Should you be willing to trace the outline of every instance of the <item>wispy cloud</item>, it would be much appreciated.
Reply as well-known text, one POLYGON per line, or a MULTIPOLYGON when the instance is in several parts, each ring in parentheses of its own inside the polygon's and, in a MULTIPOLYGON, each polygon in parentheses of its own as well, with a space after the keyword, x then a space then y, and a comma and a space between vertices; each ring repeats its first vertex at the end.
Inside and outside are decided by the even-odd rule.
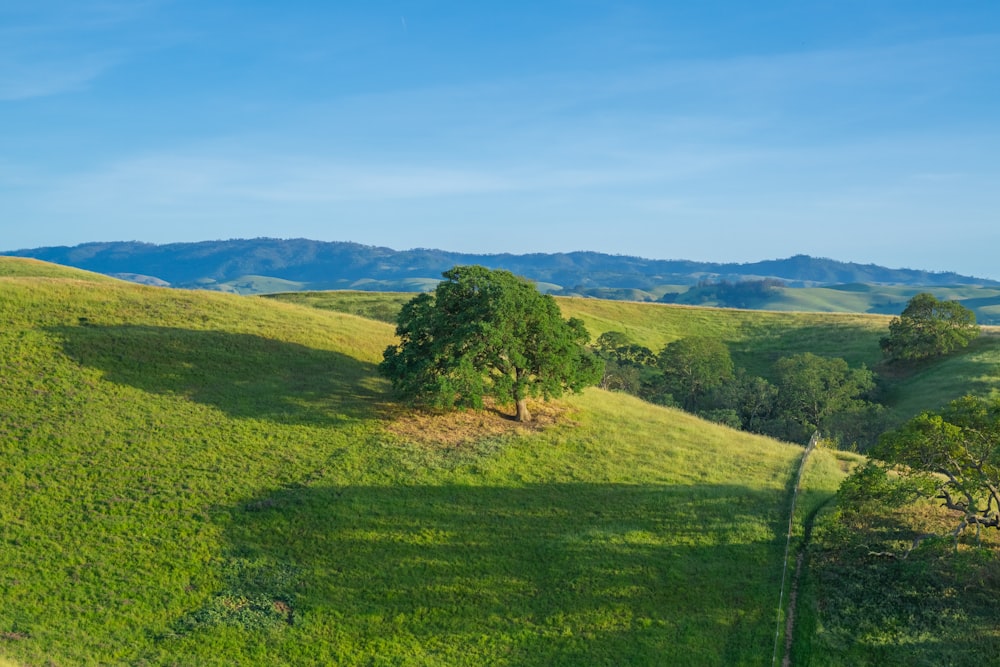
POLYGON ((611 188, 688 178, 717 168, 746 161, 750 157, 738 152, 698 153, 681 151, 653 156, 649 154, 621 155, 613 165, 573 164, 572 158, 525 156, 516 161, 483 162, 456 155, 433 162, 386 159, 339 160, 332 157, 257 152, 203 151, 158 153, 115 161, 82 173, 67 175, 55 180, 53 201, 73 202, 70 206, 196 206, 207 201, 224 202, 319 205, 341 202, 462 197, 468 196, 611 188))
POLYGON ((118 62, 118 58, 109 54, 89 54, 76 57, 43 61, 30 61, 0 53, 0 101, 15 101, 84 90, 92 82, 118 62))
POLYGON ((87 2, 37 2, 20 12, 0 9, 0 101, 15 101, 79 91, 85 89, 102 75, 123 61, 126 49, 113 31, 140 17, 159 3, 103 0, 87 2))

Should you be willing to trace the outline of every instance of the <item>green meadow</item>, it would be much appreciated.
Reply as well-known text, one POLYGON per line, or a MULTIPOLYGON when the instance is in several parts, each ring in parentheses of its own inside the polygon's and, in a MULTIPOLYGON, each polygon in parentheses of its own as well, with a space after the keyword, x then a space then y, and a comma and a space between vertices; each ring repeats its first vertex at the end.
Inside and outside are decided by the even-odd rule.
MULTIPOLYGON (((537 409, 539 424, 519 427, 498 410, 454 415, 419 413, 393 404, 375 366, 394 337, 387 316, 400 297, 344 299, 342 293, 278 299, 145 287, 28 260, 0 258, 0 641, 0 660, 15 665, 768 665, 775 654, 778 605, 791 489, 803 448, 726 428, 598 388, 537 409)), ((877 363, 877 340, 885 320, 875 316, 809 316, 686 308, 576 299, 559 301, 567 314, 583 317, 593 335, 622 329, 650 348, 698 332, 722 336, 746 364, 761 368, 785 351, 836 351, 856 362, 877 363)), ((795 546, 823 512, 856 456, 819 448, 810 460, 795 515, 795 546)), ((954 361, 991 387, 998 346, 991 338, 954 361)), ((916 403, 934 401, 956 388, 930 367, 906 380, 931 389, 916 403)), ((859 664, 839 655, 829 642, 823 664, 859 664)), ((814 609, 815 588, 798 608, 814 609)))

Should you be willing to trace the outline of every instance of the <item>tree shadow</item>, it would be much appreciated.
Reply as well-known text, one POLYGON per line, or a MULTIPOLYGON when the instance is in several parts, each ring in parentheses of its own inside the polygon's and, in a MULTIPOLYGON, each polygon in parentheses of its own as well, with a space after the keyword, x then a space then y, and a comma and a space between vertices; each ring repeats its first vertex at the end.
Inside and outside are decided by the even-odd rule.
POLYGON ((838 525, 830 514, 821 521, 820 540, 810 545, 806 579, 811 612, 796 632, 794 654, 807 663, 809 655, 823 654, 834 664, 881 665, 993 665, 1000 650, 1000 636, 994 630, 1000 626, 1000 610, 995 603, 1000 584, 1000 561, 995 543, 975 548, 973 530, 963 534, 961 548, 923 511, 912 506, 898 510, 876 510, 838 525), (926 532, 936 526, 940 532, 936 537, 926 532))
POLYGON ((228 549, 226 588, 205 601, 209 609, 222 598, 268 600, 287 610, 288 638, 302 654, 340 651, 354 665, 380 658, 386 664, 407 664, 406 652, 432 651, 441 664, 641 664, 660 665, 759 664, 771 650, 783 547, 774 538, 780 522, 780 491, 759 492, 736 486, 691 487, 611 484, 541 484, 522 487, 434 486, 359 486, 286 488, 221 512, 228 549), (755 524, 764 538, 746 526, 755 524))
POLYGON ((375 366, 340 353, 267 338, 257 335, 163 327, 122 325, 97 327, 82 322, 80 326, 51 329, 61 339, 65 353, 79 364, 99 370, 107 381, 137 388, 150 393, 181 396, 219 409, 232 417, 266 419, 283 423, 327 424, 348 419, 362 419, 377 416, 385 399, 383 383, 377 378, 375 366))

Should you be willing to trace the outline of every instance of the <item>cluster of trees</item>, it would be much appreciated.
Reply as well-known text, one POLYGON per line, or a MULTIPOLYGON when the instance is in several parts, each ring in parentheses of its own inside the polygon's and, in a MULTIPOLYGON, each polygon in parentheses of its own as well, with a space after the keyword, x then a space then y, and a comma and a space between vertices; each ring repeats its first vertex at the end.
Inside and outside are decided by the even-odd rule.
POLYGON ((878 431, 884 410, 871 399, 876 387, 875 374, 865 367, 851 369, 843 359, 822 357, 809 352, 780 358, 774 365, 769 379, 751 374, 735 366, 728 347, 718 339, 698 337, 683 338, 670 343, 657 353, 630 341, 624 332, 611 331, 601 335, 596 342, 597 351, 605 360, 605 373, 601 384, 606 388, 627 391, 655 403, 674 406, 732 427, 794 441, 806 441, 817 428, 846 444, 870 445, 872 433, 878 431))
POLYGON ((714 282, 703 280, 682 294, 666 294, 661 298, 661 302, 674 303, 684 303, 694 305, 711 303, 722 307, 741 308, 751 308, 771 297, 781 288, 786 286, 784 281, 773 278, 744 280, 734 282, 725 280, 714 282))
MULTIPOLYGON (((596 349, 606 362, 602 387, 629 392, 656 403, 675 406, 729 426, 793 441, 804 441, 817 429, 842 445, 855 445, 864 450, 875 444, 884 427, 885 409, 877 401, 877 376, 866 367, 850 368, 846 360, 803 353, 776 360, 767 378, 755 376, 734 365, 728 347, 718 339, 694 337, 673 341, 657 352, 632 342, 624 332, 610 331, 597 338, 596 349)), ((888 335, 881 340, 881 348, 890 362, 901 363, 920 361, 952 352, 969 344, 980 333, 973 313, 955 301, 940 301, 927 292, 912 298, 903 313, 891 321, 888 335)), ((768 281, 758 281, 747 294, 761 294, 779 286, 768 281)), ((725 283, 712 287, 726 289, 725 283)))

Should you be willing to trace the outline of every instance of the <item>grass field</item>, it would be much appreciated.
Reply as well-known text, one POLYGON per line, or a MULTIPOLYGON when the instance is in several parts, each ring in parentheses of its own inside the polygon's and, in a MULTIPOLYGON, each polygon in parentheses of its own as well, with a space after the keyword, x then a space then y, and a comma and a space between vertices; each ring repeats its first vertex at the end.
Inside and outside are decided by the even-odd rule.
POLYGON ((0 393, 0 532, 1 656, 18 664, 86 664, 703 665, 755 665, 771 654, 789 480, 802 449, 733 431, 624 396, 591 390, 548 409, 538 406, 545 428, 523 430, 492 411, 455 417, 411 414, 389 404, 374 365, 393 334, 390 324, 262 299, 138 286, 11 260, 0 260, 0 393))
MULTIPOLYGON (((302 300, 321 309, 269 299, 138 286, 36 262, 0 258, 0 590, 0 664, 147 665, 761 665, 773 655, 790 486, 802 448, 731 430, 625 396, 593 389, 555 404, 535 406, 540 424, 522 428, 495 411, 441 415, 410 412, 391 403, 374 367, 393 337, 393 326, 336 310, 386 317, 384 297, 317 294, 302 300)), ((681 336, 714 331, 750 360, 792 351, 841 349, 864 362, 879 319, 761 314, 572 299, 559 301, 567 314, 585 318, 593 334, 622 327, 651 348, 681 336)), ((814 576, 800 603, 806 629, 822 640, 796 645, 799 656, 824 665, 857 665, 916 635, 876 633, 886 644, 858 649, 836 643, 851 630, 830 625, 817 606, 830 579, 814 576)), ((856 457, 820 448, 809 463, 797 509, 796 538, 802 543, 805 525, 827 512, 833 492, 856 457)), ((993 383, 994 341, 986 340, 954 362, 952 374, 929 367, 907 378, 916 385, 957 386, 956 371, 993 383)))

